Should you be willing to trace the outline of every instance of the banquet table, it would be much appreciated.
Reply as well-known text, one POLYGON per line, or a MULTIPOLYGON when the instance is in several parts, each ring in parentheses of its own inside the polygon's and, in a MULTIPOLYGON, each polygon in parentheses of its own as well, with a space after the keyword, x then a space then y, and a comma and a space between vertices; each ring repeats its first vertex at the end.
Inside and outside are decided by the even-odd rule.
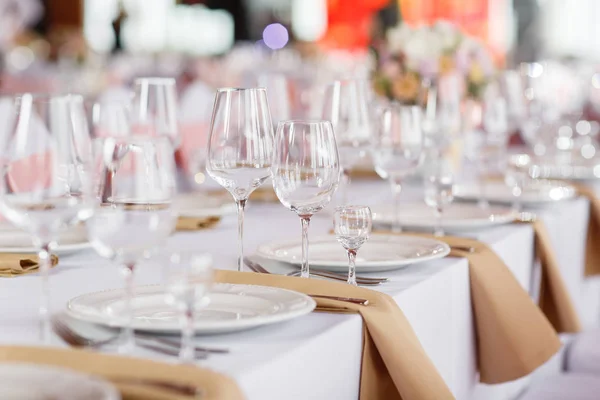
MULTIPOLYGON (((312 313, 292 321, 238 333, 197 338, 198 343, 228 347, 232 351, 226 355, 213 355, 199 364, 232 376, 249 399, 358 399, 361 356, 362 321, 359 315, 312 313)), ((385 273, 391 280, 376 289, 391 295, 405 314, 428 355, 457 399, 513 399, 525 386, 527 378, 500 385, 478 385, 472 310, 469 286, 469 267, 466 259, 449 257, 385 273)), ((546 223, 554 244, 562 275, 585 326, 596 325, 599 314, 600 279, 583 279, 584 246, 588 215, 587 199, 579 198, 536 211, 546 223)), ((62 257, 59 266, 51 271, 52 310, 59 312, 70 298, 90 292, 122 287, 122 278, 117 267, 89 250, 62 257)), ((237 254, 237 222, 235 216, 229 216, 213 229, 174 234, 157 256, 140 265, 136 278, 137 285, 161 282, 164 272, 160 262, 170 250, 188 248, 212 254, 215 268, 235 269, 237 254)), ((40 278, 36 274, 0 280, 0 344, 37 344, 37 313, 40 278)), ((526 224, 511 224, 468 233, 491 246, 503 260, 525 290, 535 297, 537 291, 533 228, 526 224)), ((245 253, 252 254, 258 245, 274 240, 300 239, 300 222, 298 217, 278 203, 248 202, 245 224, 245 253)), ((351 202, 373 206, 391 201, 388 185, 380 180, 351 183, 351 202)), ((311 219, 310 235, 325 234, 331 229, 331 211, 324 210, 311 219)), ((136 356, 175 360, 137 349, 136 356)), ((418 190, 408 189, 403 196, 407 199, 418 199, 418 190)), ((292 270, 282 265, 267 264, 274 271, 292 270)), ((56 338, 54 345, 65 346, 56 338)))

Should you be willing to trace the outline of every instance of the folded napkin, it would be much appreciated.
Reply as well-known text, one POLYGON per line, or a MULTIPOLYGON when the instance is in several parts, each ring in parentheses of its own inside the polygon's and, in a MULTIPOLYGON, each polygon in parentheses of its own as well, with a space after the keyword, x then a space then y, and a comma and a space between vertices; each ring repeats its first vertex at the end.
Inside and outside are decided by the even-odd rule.
POLYGON ((266 202, 280 202, 272 186, 263 186, 265 187, 260 187, 253 191, 250 195, 249 200, 251 201, 266 202))
POLYGON ((206 400, 240 400, 244 398, 240 390, 232 379, 210 370, 193 366, 161 363, 154 361, 91 352, 83 350, 61 349, 43 347, 2 346, 0 350, 0 362, 21 362, 41 364, 72 369, 84 373, 100 376, 114 383, 120 391, 123 400, 186 400, 192 397, 178 395, 171 391, 161 389, 154 386, 148 386, 130 382, 124 383, 125 379, 135 380, 143 379, 150 380, 154 379, 175 384, 188 385, 200 388, 202 392, 201 399, 206 400))
POLYGON ((180 216, 177 221, 176 228, 177 231, 190 231, 206 229, 211 228, 217 224, 222 218, 218 216, 196 217, 192 217, 180 216))
POLYGON ((451 256, 468 258, 469 264, 470 285, 477 340, 477 355, 481 382, 489 384, 507 382, 527 375, 545 362, 560 349, 561 343, 552 325, 522 287, 501 259, 486 245, 474 239, 449 236, 440 237, 419 233, 410 234, 435 239, 447 243, 451 248, 451 256), (458 247, 471 247, 475 252, 459 251, 458 247))
POLYGON ((549 235, 542 221, 539 220, 532 223, 535 236, 535 242, 536 256, 539 260, 541 265, 541 279, 538 305, 558 333, 575 333, 580 331, 582 327, 581 322, 572 301, 560 272, 549 235))
POLYGON ((411 326, 394 300, 386 294, 337 282, 264 274, 217 270, 215 278, 217 282, 263 285, 284 288, 308 294, 317 294, 333 296, 362 298, 370 301, 368 307, 345 302, 316 298, 318 310, 332 312, 346 312, 359 313, 365 323, 360 388, 360 400, 441 400, 454 398, 450 391, 423 349, 411 326))
MULTIPOLYGON (((37 272, 39 265, 39 260, 38 256, 32 253, 0 253, 0 277, 13 277, 30 273, 37 272)), ((56 266, 58 262, 58 257, 54 255, 51 256, 52 263, 52 267, 56 266)))
POLYGON ((587 276, 600 275, 600 202, 593 189, 582 184, 572 182, 568 182, 572 185, 575 186, 579 194, 587 198, 590 203, 590 211, 586 243, 585 274, 587 276))

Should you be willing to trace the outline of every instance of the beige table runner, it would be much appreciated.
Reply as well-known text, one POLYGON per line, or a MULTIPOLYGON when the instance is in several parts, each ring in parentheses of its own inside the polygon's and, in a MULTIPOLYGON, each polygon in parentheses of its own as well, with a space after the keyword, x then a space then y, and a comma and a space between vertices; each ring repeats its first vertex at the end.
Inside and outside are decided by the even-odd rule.
POLYGON ((0 346, 0 362, 21 362, 42 364, 72 369, 84 373, 100 376, 114 383, 121 392, 123 400, 189 400, 196 397, 184 396, 153 386, 140 385, 136 380, 143 379, 150 380, 154 379, 170 383, 188 385, 200 388, 202 392, 201 400, 242 400, 244 396, 233 380, 223 375, 210 370, 187 365, 169 364, 136 358, 104 354, 81 350, 38 347, 0 346), (123 383, 125 379, 131 379, 133 382, 123 383))

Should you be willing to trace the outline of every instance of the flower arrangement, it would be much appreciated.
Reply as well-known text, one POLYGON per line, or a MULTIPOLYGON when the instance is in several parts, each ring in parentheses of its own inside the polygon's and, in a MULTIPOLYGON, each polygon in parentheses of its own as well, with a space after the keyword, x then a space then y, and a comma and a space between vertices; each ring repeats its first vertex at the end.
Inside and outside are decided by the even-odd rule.
POLYGON ((444 21, 438 21, 434 25, 412 28, 404 24, 389 30, 384 44, 377 54, 377 65, 374 75, 375 91, 391 100, 395 100, 407 104, 414 104, 419 102, 423 80, 434 80, 438 77, 458 72, 464 79, 464 95, 473 98, 480 98, 487 83, 495 72, 493 61, 487 49, 477 40, 465 34, 452 24, 444 21))

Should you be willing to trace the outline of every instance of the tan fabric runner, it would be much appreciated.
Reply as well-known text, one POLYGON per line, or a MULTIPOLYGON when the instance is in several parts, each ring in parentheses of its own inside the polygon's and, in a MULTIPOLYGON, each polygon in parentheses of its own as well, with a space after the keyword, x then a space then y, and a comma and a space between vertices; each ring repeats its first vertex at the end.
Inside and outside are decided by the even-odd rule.
POLYGON ((207 217, 179 217, 176 226, 176 231, 192 231, 212 228, 221 221, 221 217, 217 216, 209 216, 207 217))
MULTIPOLYGON (((0 256, 0 277, 13 277, 31 273, 38 271, 39 265, 39 259, 37 255, 32 253, 2 253, 0 256)), ((58 262, 58 257, 54 255, 51 256, 52 263, 52 267, 56 266, 58 262)))
POLYGON ((586 276, 600 275, 600 202, 593 189, 582 184, 569 181, 569 183, 575 187, 579 194, 587 198, 590 203, 590 207, 588 227, 586 242, 585 275, 586 276))
POLYGON ((450 236, 438 237, 429 234, 411 233, 413 235, 435 239, 445 242, 452 248, 450 255, 469 259, 470 286, 477 340, 477 355, 481 382, 491 384, 506 382, 525 376, 544 363, 560 349, 561 343, 552 325, 532 300, 500 258, 486 245, 474 239, 450 236), (456 249, 456 247, 472 247, 475 251, 471 253, 456 249))
POLYGON ((121 392, 123 400, 188 400, 192 397, 178 395, 171 391, 135 383, 122 383, 126 379, 155 379, 164 382, 187 385, 200 388, 202 392, 201 400, 241 400, 245 398, 233 380, 221 374, 206 369, 190 366, 163 363, 135 358, 103 354, 82 350, 69 350, 45 347, 38 347, 0 346, 0 362, 22 362, 43 364, 72 369, 84 373, 101 376, 115 384, 121 392))
POLYGON ((349 312, 358 313, 362 316, 365 328, 364 333, 360 391, 360 400, 442 400, 454 398, 450 391, 423 349, 411 326, 394 300, 388 295, 368 289, 348 285, 344 283, 321 280, 243 272, 226 271, 218 270, 215 279, 219 282, 272 286, 289 289, 308 294, 317 294, 368 299, 370 304, 366 306, 332 300, 316 299, 319 310, 331 312, 349 312))
POLYGON ((539 260, 541 265, 541 278, 538 305, 558 333, 578 333, 582 328, 581 322, 576 311, 561 274, 554 252, 550 237, 543 222, 538 220, 532 223, 535 236, 535 242, 536 256, 539 260))

